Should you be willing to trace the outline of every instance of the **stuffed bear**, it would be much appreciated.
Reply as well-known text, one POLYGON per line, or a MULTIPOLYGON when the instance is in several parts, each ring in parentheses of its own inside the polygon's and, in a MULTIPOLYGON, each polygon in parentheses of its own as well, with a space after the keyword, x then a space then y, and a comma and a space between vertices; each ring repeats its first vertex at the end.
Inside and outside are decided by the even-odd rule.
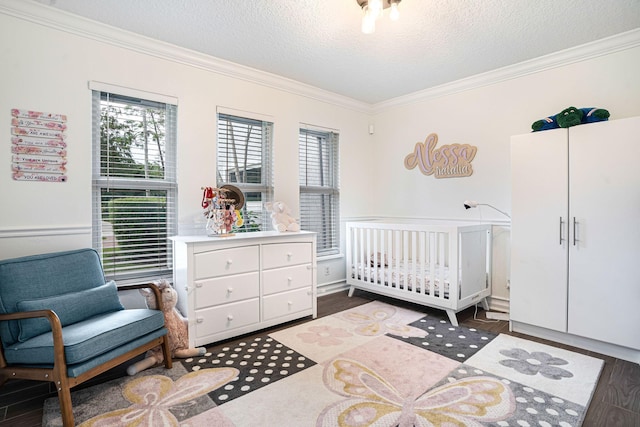
POLYGON ((272 203, 265 203, 265 207, 271 214, 273 228, 280 232, 290 231, 291 232, 295 232, 300 231, 300 227, 294 218, 290 215, 291 211, 285 203, 277 201, 272 203))
POLYGON ((557 114, 537 121, 532 124, 532 132, 558 128, 567 128, 577 125, 601 121, 606 121, 610 115, 607 110, 598 108, 584 108, 568 107, 557 114))
MULTIPOLYGON (((188 347, 188 336, 187 319, 184 318, 175 307, 178 299, 178 294, 168 281, 162 280, 155 283, 161 291, 163 308, 163 312, 165 319, 165 326, 168 331, 169 347, 172 357, 181 358, 200 356, 204 355, 206 351, 205 347, 191 348, 188 347)), ((137 362, 127 368, 128 375, 134 375, 141 371, 164 361, 164 357, 161 346, 157 346, 146 353, 145 359, 137 362)), ((146 288, 139 290, 146 300, 148 308, 157 309, 155 295, 152 290, 146 288)))

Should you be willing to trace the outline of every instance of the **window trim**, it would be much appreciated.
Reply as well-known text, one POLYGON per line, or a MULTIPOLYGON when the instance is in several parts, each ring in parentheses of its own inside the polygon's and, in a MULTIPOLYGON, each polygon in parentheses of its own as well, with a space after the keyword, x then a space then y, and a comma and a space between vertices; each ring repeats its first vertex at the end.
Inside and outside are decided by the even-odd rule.
POLYGON ((261 200, 261 211, 260 220, 261 226, 259 230, 238 230, 243 232, 266 231, 271 230, 271 226, 270 213, 265 209, 264 203, 273 201, 274 189, 274 167, 273 163, 274 141, 275 124, 273 116, 239 110, 218 106, 216 110, 216 186, 219 187, 229 184, 238 187, 245 195, 248 193, 262 193, 264 200, 261 200), (221 116, 237 118, 239 123, 245 122, 260 122, 264 128, 267 123, 269 127, 269 137, 267 141, 262 138, 261 157, 261 183, 242 183, 234 181, 226 181, 223 179, 219 179, 220 175, 219 163, 220 159, 218 155, 220 147, 220 134, 219 129, 221 116), (267 152, 262 151, 266 142, 267 152))
POLYGON ((330 208, 331 214, 336 216, 331 220, 329 235, 330 247, 320 247, 323 243, 323 238, 328 237, 320 232, 318 232, 317 245, 317 253, 319 257, 327 257, 339 255, 341 251, 340 244, 340 192, 339 177, 340 173, 339 168, 339 132, 333 129, 323 128, 307 124, 301 123, 299 127, 298 135, 299 185, 300 211, 300 219, 301 223, 305 222, 304 217, 306 210, 303 204, 303 194, 321 194, 328 195, 333 202, 330 208), (331 144, 329 156, 330 168, 332 175, 329 179, 332 185, 303 185, 304 183, 300 176, 303 168, 300 147, 303 134, 306 135, 313 135, 325 138, 327 142, 331 144))
MULTIPOLYGON (((98 252, 103 263, 104 248, 103 244, 102 189, 153 190, 165 190, 167 206, 167 238, 176 234, 178 229, 178 206, 177 163, 177 98, 93 81, 89 83, 92 100, 92 210, 92 245, 98 252), (101 97, 104 92, 120 98, 132 98, 157 103, 164 104, 167 112, 173 116, 168 118, 165 124, 170 132, 165 133, 165 150, 164 155, 165 165, 164 178, 143 179, 103 175, 101 168, 101 97)), ((166 258, 166 265, 155 269, 132 272, 122 272, 113 274, 108 268, 104 271, 106 279, 127 283, 149 282, 160 277, 171 277, 173 272, 173 256, 171 243, 167 243, 166 258)))

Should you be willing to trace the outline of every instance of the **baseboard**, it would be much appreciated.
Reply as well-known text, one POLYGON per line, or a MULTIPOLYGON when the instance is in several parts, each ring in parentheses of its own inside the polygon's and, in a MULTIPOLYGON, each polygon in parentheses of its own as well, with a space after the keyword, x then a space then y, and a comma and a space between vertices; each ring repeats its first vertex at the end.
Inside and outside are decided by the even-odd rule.
POLYGON ((633 349, 570 334, 539 327, 515 321, 510 321, 510 328, 511 331, 525 334, 581 348, 631 362, 640 364, 640 350, 633 349))
POLYGON ((506 320, 507 322, 510 318, 509 313, 497 312, 493 311, 489 311, 485 313, 487 319, 502 320, 506 320))
POLYGON ((339 281, 322 285, 318 285, 317 291, 318 297, 335 293, 347 290, 349 287, 345 281, 339 281))

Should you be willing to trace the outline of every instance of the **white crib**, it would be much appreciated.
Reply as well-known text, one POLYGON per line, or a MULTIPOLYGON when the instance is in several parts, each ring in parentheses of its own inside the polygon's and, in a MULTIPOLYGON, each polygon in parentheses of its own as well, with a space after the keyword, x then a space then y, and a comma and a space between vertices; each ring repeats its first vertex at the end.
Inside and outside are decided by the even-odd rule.
POLYGON ((445 310, 452 324, 458 326, 456 313, 479 302, 488 311, 487 297, 491 294, 491 250, 492 232, 491 225, 471 225, 445 221, 416 224, 367 221, 363 222, 347 222, 346 227, 346 242, 347 282, 350 286, 349 296, 353 295, 355 288, 445 310))

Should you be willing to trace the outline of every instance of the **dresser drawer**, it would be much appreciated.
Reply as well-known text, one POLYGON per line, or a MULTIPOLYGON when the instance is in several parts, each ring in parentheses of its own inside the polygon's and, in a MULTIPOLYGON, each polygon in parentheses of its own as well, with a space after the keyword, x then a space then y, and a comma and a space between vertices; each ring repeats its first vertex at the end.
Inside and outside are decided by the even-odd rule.
POLYGON ((279 317, 284 316, 305 310, 310 310, 312 307, 313 294, 311 286, 287 292, 266 296, 263 298, 264 318, 263 320, 268 320, 279 317))
POLYGON ((196 280, 229 275, 257 271, 259 268, 259 251, 258 246, 247 246, 245 247, 232 248, 194 254, 195 264, 194 271, 196 280))
POLYGON ((263 294, 267 295, 279 292, 296 289, 302 287, 312 286, 312 268, 311 264, 302 265, 268 270, 262 272, 263 282, 263 294))
POLYGON ((228 303, 251 298, 257 298, 259 295, 259 272, 247 273, 202 280, 195 282, 195 306, 196 310, 204 308, 228 303))
POLYGON ((263 245, 262 250, 262 268, 266 269, 282 267, 299 264, 311 263, 313 250, 312 243, 304 243, 292 243, 270 244, 263 245))
POLYGON ((242 301, 196 311, 196 323, 195 327, 196 333, 196 338, 200 338, 238 328, 260 322, 260 315, 259 298, 255 299, 242 301))

